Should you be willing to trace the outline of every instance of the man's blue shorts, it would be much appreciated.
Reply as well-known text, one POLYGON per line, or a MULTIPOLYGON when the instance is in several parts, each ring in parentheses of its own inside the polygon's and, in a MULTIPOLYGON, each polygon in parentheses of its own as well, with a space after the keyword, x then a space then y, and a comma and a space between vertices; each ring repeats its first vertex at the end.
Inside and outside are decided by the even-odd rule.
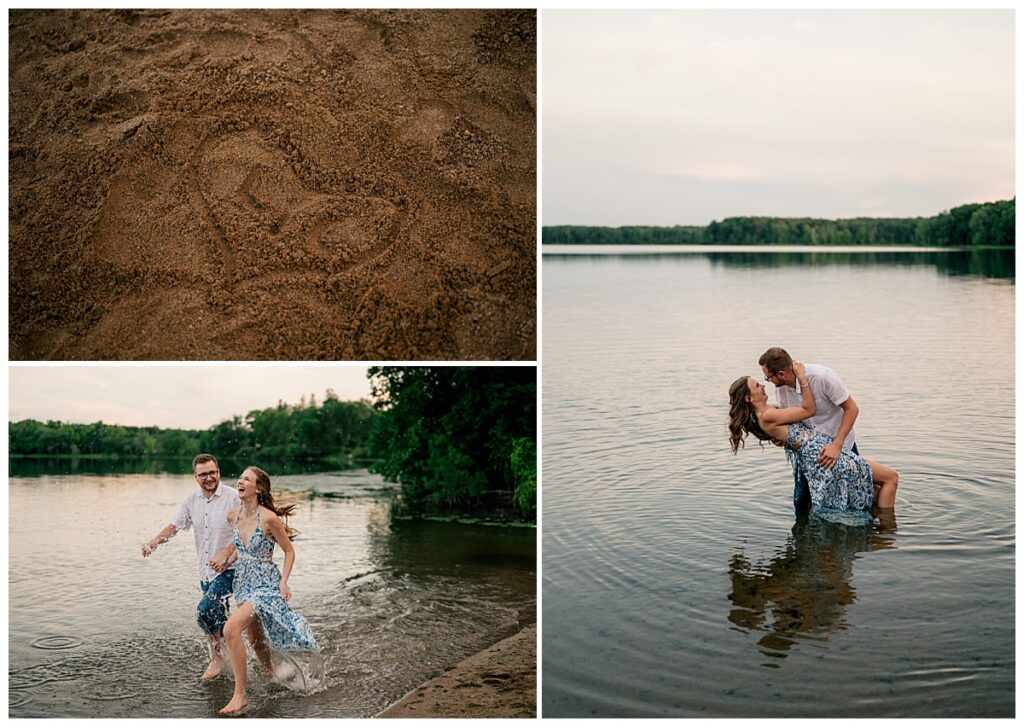
POLYGON ((233 587, 234 568, 220 574, 212 581, 199 583, 204 595, 197 608, 197 620, 200 627, 208 634, 220 637, 228 617, 229 608, 228 600, 232 593, 233 587))

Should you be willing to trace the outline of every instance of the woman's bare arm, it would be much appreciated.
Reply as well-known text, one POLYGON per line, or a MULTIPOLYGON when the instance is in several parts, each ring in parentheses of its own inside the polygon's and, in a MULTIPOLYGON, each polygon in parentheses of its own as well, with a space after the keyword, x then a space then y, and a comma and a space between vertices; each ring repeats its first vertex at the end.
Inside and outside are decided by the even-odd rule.
POLYGON ((816 406, 809 382, 807 378, 805 366, 801 362, 793 361, 793 368, 801 387, 802 402, 800 406, 783 408, 767 408, 762 416, 767 425, 782 425, 799 422, 814 415, 816 411, 816 406))
POLYGON ((284 565, 282 569, 282 577, 280 585, 282 595, 287 601, 291 596, 291 592, 287 584, 295 559, 295 551, 284 524, 278 515, 266 510, 266 526, 273 538, 282 549, 285 555, 284 565))

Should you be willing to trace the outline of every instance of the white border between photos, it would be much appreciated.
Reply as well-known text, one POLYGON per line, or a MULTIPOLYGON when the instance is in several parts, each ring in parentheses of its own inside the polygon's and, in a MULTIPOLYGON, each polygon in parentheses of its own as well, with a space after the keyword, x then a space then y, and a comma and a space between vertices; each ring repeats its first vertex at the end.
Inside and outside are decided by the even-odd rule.
MULTIPOLYGON (((543 131, 543 16, 545 10, 588 10, 635 9, 629 3, 598 1, 528 2, 496 2, 492 0, 469 2, 387 2, 373 0, 357 3, 308 2, 298 3, 272 2, 127 2, 116 0, 110 2, 52 3, 47 8, 295 8, 452 8, 531 8, 537 10, 537 150, 536 154, 537 170, 537 287, 536 360, 531 362, 452 361, 434 362, 407 361, 343 362, 183 362, 167 361, 145 362, 11 362, 9 358, 9 334, 3 337, 2 347, 8 363, 8 375, 4 377, 3 400, 5 408, 9 407, 10 371, 19 366, 160 366, 211 367, 241 365, 275 367, 305 366, 442 365, 514 365, 535 366, 537 371, 537 449, 538 453, 537 572, 537 699, 538 717, 543 714, 543 672, 542 668, 543 630, 543 400, 543 273, 541 243, 543 219, 542 143, 543 131)), ((680 0, 649 0, 638 6, 644 9, 769 9, 773 8, 800 9, 850 8, 852 3, 798 1, 785 3, 760 1, 711 3, 680 0)), ((1021 344, 1020 303, 1018 296, 1015 312, 1016 360, 1016 430, 1019 435, 1024 417, 1024 388, 1020 375, 1021 344)), ((968 6, 964 1, 939 0, 931 2, 903 2, 895 6, 901 9, 959 9, 968 6)), ((9 327, 9 249, 5 245, 3 253, 5 275, 2 281, 4 320, 9 327)), ((479 722, 491 725, 520 723, 520 720, 472 720, 440 719, 432 723, 446 725, 479 722)), ((3 112, 4 128, 9 124, 8 75, 5 71, 2 83, 4 101, 3 112)), ((4 564, 9 570, 8 511, 4 508, 4 564)), ((0 594, 5 627, 7 623, 8 582, 5 578, 0 594)), ((985 2, 985 8, 1019 9, 1021 2, 985 2)), ((2 48, 5 65, 8 58, 8 17, 5 12, 2 48)), ((722 720, 700 719, 691 720, 671 719, 672 723, 724 724, 722 720)), ((861 8, 895 9, 894 4, 873 2, 857 6, 861 8)), ((1017 473, 1024 471, 1024 456, 1017 445, 1015 455, 1017 473)), ((1024 24, 1018 11, 1015 17, 1016 38, 1021 38, 1024 24)), ((192 724, 216 720, 172 719, 170 723, 192 724)), ((1023 78, 1020 52, 1015 57, 1017 79, 1023 78)), ((9 483, 9 462, 4 456, 3 482, 9 483)), ((1018 100, 1016 138, 1021 139, 1021 117, 1018 100)), ((32 8, 32 3, 11 3, 7 9, 32 8)), ((1017 598, 1016 616, 1019 627, 1024 609, 1017 598)), ((1024 683, 1018 666, 1016 686, 1018 696, 1024 683)), ((1021 640, 1018 635, 1016 644, 1017 664, 1021 659, 1021 640)), ((1015 168, 1020 169, 1022 154, 1018 143, 1015 168)), ((7 237, 8 218, 5 214, 0 225, 7 237)), ((1018 559, 1016 566, 1017 584, 1021 581, 1022 570, 1018 559)), ((5 153, 2 163, 6 178, 9 157, 5 153)), ((8 190, 4 187, 5 209, 9 209, 8 190)), ((6 649, 2 660, 6 671, 9 663, 6 649)), ((924 724, 925 720, 912 719, 908 724, 924 724)), ((1018 487, 1017 513, 1022 500, 1018 487)), ((1018 230, 1024 216, 1018 211, 1018 230)), ((725 720, 725 725, 734 721, 751 722, 755 720, 725 720)), ((1021 263, 1018 257, 1018 278, 1021 263)), ((72 719, 72 723, 87 721, 72 719)))

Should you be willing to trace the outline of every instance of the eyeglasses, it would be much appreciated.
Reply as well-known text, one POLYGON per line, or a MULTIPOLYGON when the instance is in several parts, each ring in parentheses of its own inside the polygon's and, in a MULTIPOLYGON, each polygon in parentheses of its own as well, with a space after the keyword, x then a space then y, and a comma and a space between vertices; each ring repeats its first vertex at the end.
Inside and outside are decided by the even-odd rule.
POLYGON ((219 473, 219 469, 200 473, 196 473, 195 477, 201 481, 209 478, 214 477, 219 473))
POLYGON ((764 377, 764 380, 768 382, 772 382, 772 379, 778 377, 781 372, 777 372, 775 373, 764 377))

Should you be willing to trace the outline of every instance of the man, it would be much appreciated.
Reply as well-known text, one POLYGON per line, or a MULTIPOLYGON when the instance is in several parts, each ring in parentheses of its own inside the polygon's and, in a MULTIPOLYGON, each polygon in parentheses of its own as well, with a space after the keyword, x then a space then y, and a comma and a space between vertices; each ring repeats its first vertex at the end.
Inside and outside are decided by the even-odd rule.
MULTIPOLYGON (((854 424, 859 413, 858 406, 838 375, 828 367, 817 364, 806 364, 806 371, 817 409, 816 414, 804 421, 807 425, 832 437, 834 441, 822 450, 818 463, 825 468, 833 468, 838 461, 842 447, 858 454, 854 424)), ((792 367, 792 358, 783 348, 775 347, 768 349, 759 359, 765 380, 775 385, 779 408, 799 406, 801 401, 801 391, 792 367)), ((794 501, 799 510, 809 503, 809 490, 803 477, 797 474, 794 501)))
POLYGON ((200 586, 204 595, 197 608, 197 620, 210 642, 210 664, 201 679, 210 680, 218 677, 226 663, 222 646, 223 628, 228 616, 228 598, 232 591, 234 571, 233 565, 221 566, 232 543, 232 531, 227 521, 227 511, 241 507, 236 490, 220 483, 220 471, 216 460, 211 454, 199 454, 193 460, 193 473, 199 488, 185 498, 173 520, 151 540, 142 547, 142 556, 147 557, 161 544, 167 542, 180 531, 193 529, 200 576, 200 586), (218 568, 211 567, 213 562, 218 562, 218 568))

